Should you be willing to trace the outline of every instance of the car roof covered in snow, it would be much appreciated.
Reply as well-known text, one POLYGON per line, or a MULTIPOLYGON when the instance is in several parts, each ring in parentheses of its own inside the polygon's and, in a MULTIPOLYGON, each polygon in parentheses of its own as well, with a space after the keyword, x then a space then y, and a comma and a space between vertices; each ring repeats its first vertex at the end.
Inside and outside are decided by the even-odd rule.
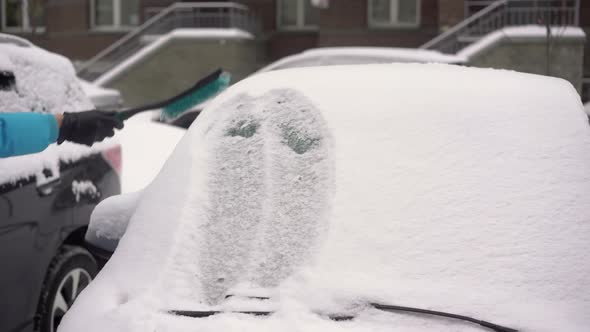
POLYGON ((454 64, 463 63, 464 59, 454 55, 444 54, 438 51, 407 48, 379 47, 325 47, 321 48, 310 49, 303 52, 282 58, 262 68, 259 72, 263 72, 282 69, 318 66, 360 64, 405 62, 430 63, 449 63, 454 64))
POLYGON ((480 327, 463 322, 377 312, 364 304, 374 302, 418 307, 467 315, 519 329, 534 331, 584 331, 590 323, 590 264, 586 256, 590 231, 590 175, 590 127, 575 89, 564 80, 500 70, 488 70, 446 65, 394 64, 313 68, 266 73, 241 81, 214 99, 189 130, 154 182, 146 189, 115 254, 93 284, 85 290, 63 322, 61 331, 216 331, 220 330, 275 331, 287 326, 303 331, 482 331, 480 327), (205 319, 182 318, 165 313, 169 310, 271 310, 277 313, 265 319, 228 313, 205 319), (336 322, 323 318, 322 313, 345 313, 357 317, 351 322, 336 322), (269 296, 270 300, 251 299, 247 296, 269 296))

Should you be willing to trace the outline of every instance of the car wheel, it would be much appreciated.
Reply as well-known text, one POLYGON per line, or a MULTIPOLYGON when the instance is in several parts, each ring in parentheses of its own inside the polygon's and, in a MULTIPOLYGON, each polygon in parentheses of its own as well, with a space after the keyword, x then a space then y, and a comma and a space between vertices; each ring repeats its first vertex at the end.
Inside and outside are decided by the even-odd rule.
POLYGON ((61 320, 74 301, 80 293, 90 282, 96 275, 98 270, 96 261, 93 257, 86 249, 76 246, 65 245, 60 248, 58 253, 51 263, 45 278, 37 313, 37 318, 36 331, 43 332, 56 332, 61 320))

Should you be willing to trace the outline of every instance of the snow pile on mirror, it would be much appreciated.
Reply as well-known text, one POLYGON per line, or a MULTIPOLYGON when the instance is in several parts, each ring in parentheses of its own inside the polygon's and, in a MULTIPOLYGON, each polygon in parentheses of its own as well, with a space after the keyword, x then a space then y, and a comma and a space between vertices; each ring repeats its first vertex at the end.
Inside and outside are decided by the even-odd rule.
POLYGON ((370 302, 419 307, 471 316, 518 329, 534 331, 585 331, 590 323, 590 264, 586 255, 590 233, 590 127, 575 89, 563 80, 511 72, 440 65, 396 64, 300 69, 256 75, 233 86, 213 101, 183 138, 155 181, 144 191, 115 255, 66 316, 59 331, 223 331, 484 331, 474 324, 425 316, 384 313, 366 306, 370 302), (171 316, 166 310, 268 310, 276 312, 268 318, 229 313, 201 319, 171 316), (350 314, 356 319, 340 323, 325 318, 329 314, 350 314), (271 297, 268 301, 248 296, 271 297))

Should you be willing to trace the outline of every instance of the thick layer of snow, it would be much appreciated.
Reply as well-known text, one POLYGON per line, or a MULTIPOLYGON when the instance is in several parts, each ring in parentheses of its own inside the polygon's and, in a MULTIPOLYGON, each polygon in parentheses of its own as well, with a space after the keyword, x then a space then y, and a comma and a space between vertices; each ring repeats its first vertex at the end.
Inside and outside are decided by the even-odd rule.
POLYGON ((259 70, 259 72, 263 72, 281 69, 318 66, 357 64, 370 64, 404 62, 433 63, 462 63, 465 61, 462 57, 444 54, 437 51, 405 48, 365 47, 327 47, 307 50, 301 53, 283 58, 259 70))
POLYGON ((126 121, 124 129, 116 133, 115 138, 122 146, 123 163, 121 179, 122 183, 122 193, 128 193, 144 189, 157 175, 177 144, 187 131, 184 129, 152 121, 155 112, 149 112, 137 115, 126 121))
POLYGON ((427 316, 384 313, 368 308, 367 301, 427 308, 472 316, 525 331, 586 331, 590 321, 590 264, 587 253, 590 230, 590 127, 575 89, 565 80, 506 71, 443 65, 396 64, 388 65, 327 67, 271 72, 241 81, 212 101, 183 138, 155 181, 144 191, 115 254, 66 315, 58 332, 90 331, 239 331, 486 331, 477 325, 427 316), (169 310, 276 310, 269 318, 228 313, 204 319, 175 317, 165 312, 169 310), (323 314, 355 314, 353 321, 335 323, 323 314), (271 296, 271 300, 250 299, 246 296, 271 296))
MULTIPOLYGON (((504 40, 535 39, 547 39, 547 28, 544 26, 532 25, 530 26, 508 27, 492 32, 476 42, 457 53, 458 56, 467 60, 481 53, 504 40)), ((581 28, 575 27, 568 27, 554 26, 550 28, 552 38, 569 39, 585 39, 585 33, 581 28)))
POLYGON ((253 35, 245 31, 234 28, 196 28, 194 29, 176 29, 158 38, 115 67, 100 76, 94 83, 101 86, 105 85, 117 77, 122 73, 131 68, 156 51, 171 40, 176 39, 217 39, 221 40, 234 39, 254 39, 253 35))
POLYGON ((11 61, 5 55, 1 54, 0 55, 0 71, 12 71, 13 67, 14 67, 11 61))
POLYGON ((72 183, 72 193, 74 194, 76 202, 79 202, 82 197, 87 197, 92 199, 100 197, 100 193, 93 182, 89 180, 80 181, 74 180, 72 183))
POLYGON ((128 193, 117 196, 113 196, 108 198, 95 208, 92 214, 92 221, 89 225, 89 231, 86 238, 91 240, 95 239, 118 240, 122 237, 125 232, 127 225, 135 210, 143 192, 138 190, 138 192, 128 193))
POLYGON ((88 97, 92 103, 97 109, 110 110, 117 109, 121 107, 122 103, 122 98, 120 92, 114 89, 110 89, 101 87, 92 83, 80 79, 80 83, 84 92, 88 97))
POLYGON ((0 184, 9 183, 13 183, 19 180, 23 180, 33 176, 41 176, 44 169, 52 170, 55 173, 59 168, 60 162, 70 163, 75 162, 85 157, 102 152, 116 145, 116 141, 112 140, 107 141, 96 144, 90 148, 84 145, 66 142, 60 145, 52 144, 45 151, 31 155, 27 155, 0 159, 0 184))

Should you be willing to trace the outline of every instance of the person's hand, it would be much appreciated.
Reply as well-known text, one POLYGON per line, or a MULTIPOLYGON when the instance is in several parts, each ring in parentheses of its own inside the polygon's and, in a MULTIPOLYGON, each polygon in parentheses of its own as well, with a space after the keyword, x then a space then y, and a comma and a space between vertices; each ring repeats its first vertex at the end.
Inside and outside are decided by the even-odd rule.
POLYGON ((58 144, 68 141, 91 146, 93 143, 102 141, 107 137, 112 137, 114 134, 114 128, 121 129, 124 127, 123 121, 116 116, 117 112, 95 111, 89 111, 74 113, 64 113, 59 132, 58 144))

